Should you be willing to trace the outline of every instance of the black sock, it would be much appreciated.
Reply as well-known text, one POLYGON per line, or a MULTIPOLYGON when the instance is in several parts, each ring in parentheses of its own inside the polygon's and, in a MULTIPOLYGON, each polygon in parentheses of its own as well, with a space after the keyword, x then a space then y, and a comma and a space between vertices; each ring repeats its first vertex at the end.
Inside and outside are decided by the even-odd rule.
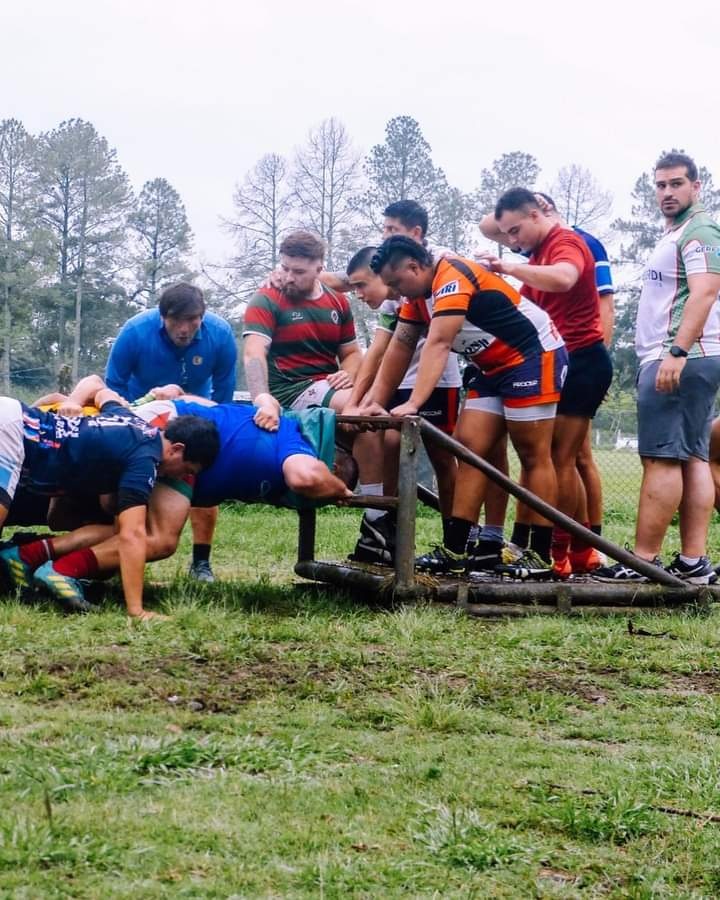
POLYGON ((601 536, 602 532, 602 524, 591 524, 589 527, 591 531, 595 534, 599 536, 601 536))
POLYGON ((211 549, 211 544, 193 544, 192 553, 193 565, 203 561, 209 562, 211 549))
POLYGON ((549 561, 551 557, 551 546, 553 529, 552 526, 546 526, 534 525, 531 527, 530 540, 530 548, 538 554, 544 561, 549 561))
POLYGON ((530 537, 531 526, 525 523, 517 522, 514 525, 511 538, 512 543, 521 548, 527 548, 529 543, 530 537))
POLYGON ((476 523, 459 518, 451 517, 447 519, 443 519, 443 542, 445 547, 455 553, 463 555, 466 551, 466 547, 471 528, 476 523))

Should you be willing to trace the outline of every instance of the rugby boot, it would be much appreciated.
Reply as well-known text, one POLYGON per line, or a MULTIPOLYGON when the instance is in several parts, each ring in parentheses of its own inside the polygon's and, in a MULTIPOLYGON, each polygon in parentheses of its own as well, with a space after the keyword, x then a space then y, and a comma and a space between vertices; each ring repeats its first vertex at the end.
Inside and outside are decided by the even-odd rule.
POLYGON ((570 550, 569 555, 569 559, 573 574, 589 574, 604 565, 605 561, 602 554, 593 547, 589 547, 582 550, 570 550))
POLYGON ((189 568, 188 575, 191 578, 197 581, 205 583, 213 583, 215 579, 209 560, 201 560, 191 564, 189 568))
POLYGON ((20 547, 11 544, 0 551, 0 562, 6 574, 12 589, 27 589, 32 585, 33 568, 22 560, 20 556, 20 547))
POLYGON ((486 572, 490 572, 494 571, 495 567, 503 562, 502 553, 504 545, 502 541, 489 540, 480 538, 475 543, 469 544, 467 549, 468 563, 468 571, 486 572))
POLYGON ((434 575, 446 575, 454 577, 462 577, 468 572, 469 557, 465 554, 457 554, 441 545, 437 545, 430 551, 415 559, 415 568, 422 572, 434 575))
POLYGON ((35 570, 33 577, 34 584, 48 591, 60 604, 66 612, 79 613, 87 613, 92 609, 92 605, 86 600, 80 582, 76 579, 55 571, 52 561, 48 561, 35 570))
POLYGON ((496 574, 523 580, 528 579, 546 579, 553 576, 553 563, 544 559, 532 549, 526 549, 517 559, 508 563, 503 563, 495 568, 496 574))

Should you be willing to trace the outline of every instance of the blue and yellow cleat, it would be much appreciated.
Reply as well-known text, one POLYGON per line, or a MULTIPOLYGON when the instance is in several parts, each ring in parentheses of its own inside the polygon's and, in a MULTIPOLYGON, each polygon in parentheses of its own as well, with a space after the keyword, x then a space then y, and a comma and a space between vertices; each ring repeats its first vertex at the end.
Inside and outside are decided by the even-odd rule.
POLYGON ((32 583, 33 569, 19 557, 19 546, 12 545, 0 550, 0 562, 9 580, 12 589, 25 589, 30 588, 32 583))
POLYGON ((86 613, 92 610, 92 606, 85 598, 81 583, 76 579, 59 573, 54 570, 52 561, 48 561, 35 570, 33 577, 33 581, 36 586, 44 588, 58 601, 66 612, 79 613, 86 613))

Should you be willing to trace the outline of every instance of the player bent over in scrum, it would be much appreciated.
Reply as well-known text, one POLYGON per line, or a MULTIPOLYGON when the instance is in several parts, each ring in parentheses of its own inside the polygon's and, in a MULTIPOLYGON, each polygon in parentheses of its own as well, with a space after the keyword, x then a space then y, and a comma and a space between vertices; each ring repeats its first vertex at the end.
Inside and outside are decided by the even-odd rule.
MULTIPOLYGON (((399 313, 399 322, 374 384, 366 398, 366 411, 381 414, 403 375, 420 335, 426 332, 416 383, 409 400, 391 410, 393 415, 415 415, 434 389, 450 350, 463 354, 476 371, 454 436, 474 452, 485 457, 507 430, 527 474, 529 489, 553 506, 557 498, 557 483, 550 455, 555 412, 567 366, 567 351, 548 314, 516 292, 507 282, 472 261, 459 258, 442 259, 436 264, 426 249, 404 237, 393 237, 383 242, 371 265, 390 288, 407 298, 399 313)), ((488 482, 485 475, 473 467, 460 462, 451 518, 444 525, 443 544, 417 561, 420 568, 439 574, 461 575, 467 572, 469 562, 466 549, 471 529, 477 520, 488 482)), ((545 577, 551 575, 550 548, 553 529, 548 521, 537 516, 532 525, 530 548, 514 563, 498 566, 495 571, 514 577, 545 577)))

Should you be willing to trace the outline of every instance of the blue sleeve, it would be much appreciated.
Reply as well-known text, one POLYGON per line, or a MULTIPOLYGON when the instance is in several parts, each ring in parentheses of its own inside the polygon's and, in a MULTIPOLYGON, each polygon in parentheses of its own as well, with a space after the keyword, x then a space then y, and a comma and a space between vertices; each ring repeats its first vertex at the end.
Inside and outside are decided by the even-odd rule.
POLYGON ((608 255, 604 246, 597 238, 579 228, 574 228, 577 234, 581 236, 587 245, 591 252, 595 262, 595 274, 597 290, 600 295, 610 293, 614 293, 614 288, 608 255))
POLYGON ((234 336, 229 326, 219 335, 223 339, 219 346, 212 377, 213 386, 211 399, 218 403, 226 403, 232 401, 236 385, 237 348, 234 336))
POLYGON ((105 379, 107 386, 124 397, 128 397, 130 379, 132 375, 136 360, 136 351, 140 343, 131 336, 129 328, 123 327, 118 335, 111 348, 106 368, 105 379))

